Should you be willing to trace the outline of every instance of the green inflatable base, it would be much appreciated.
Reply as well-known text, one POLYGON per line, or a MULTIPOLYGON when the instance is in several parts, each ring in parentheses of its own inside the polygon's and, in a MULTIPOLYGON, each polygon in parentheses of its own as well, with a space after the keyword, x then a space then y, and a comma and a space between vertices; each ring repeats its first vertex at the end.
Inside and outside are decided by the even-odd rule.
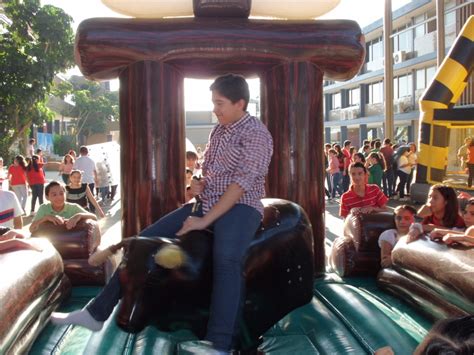
MULTIPOLYGON (((333 274, 328 274, 316 280, 314 286, 314 297, 310 303, 293 311, 282 319, 264 334, 262 343, 259 348, 263 353, 272 355, 301 354, 370 354, 379 348, 390 344, 396 354, 410 354, 432 326, 430 322, 400 300, 381 291, 375 284, 375 278, 351 278, 343 280, 333 274)), ((149 326, 137 334, 129 334, 118 328, 112 315, 100 332, 92 332, 79 326, 56 326, 48 324, 33 345, 30 354, 177 354, 206 354, 207 345, 186 329, 178 329, 168 332, 159 331, 156 326, 149 326)), ((65 312, 82 308, 100 289, 96 287, 78 287, 73 289, 71 298, 62 305, 59 310, 65 312)))

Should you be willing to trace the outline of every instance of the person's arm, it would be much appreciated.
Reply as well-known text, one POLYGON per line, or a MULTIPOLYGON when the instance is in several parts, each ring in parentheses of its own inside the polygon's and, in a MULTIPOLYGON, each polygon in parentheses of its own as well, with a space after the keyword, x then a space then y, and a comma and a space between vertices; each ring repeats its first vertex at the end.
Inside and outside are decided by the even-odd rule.
POLYGON ((59 216, 47 215, 45 216, 40 218, 32 222, 29 228, 30 232, 33 233, 38 230, 39 226, 43 223, 44 223, 48 221, 56 225, 59 225, 64 224, 64 219, 59 216))
POLYGON ((82 213, 77 213, 72 217, 66 221, 66 227, 67 229, 71 229, 75 227, 79 221, 88 219, 97 220, 97 216, 95 214, 88 212, 80 212, 82 213))
POLYGON ((431 206, 427 204, 423 204, 417 212, 417 216, 421 218, 425 218, 431 215, 432 215, 431 206))
POLYGON ((17 229, 22 229, 23 227, 23 221, 22 216, 16 216, 18 217, 14 217, 13 221, 14 225, 14 228, 17 229))
POLYGON ((215 205, 211 209, 211 210, 202 217, 197 217, 191 216, 187 218, 183 224, 183 227, 175 234, 178 236, 184 235, 190 231, 195 230, 201 230, 206 228, 212 224, 216 220, 232 208, 240 199, 245 192, 241 186, 235 183, 233 183, 228 186, 226 190, 215 205))
POLYGON ((101 216, 101 218, 105 217, 105 215, 103 211, 92 194, 88 185, 86 187, 86 195, 88 199, 98 212, 100 218, 101 216))
POLYGON ((393 246, 388 242, 383 240, 382 242, 381 240, 381 267, 384 268, 390 267, 392 264, 391 254, 393 249, 393 246))
POLYGON ((429 236, 431 240, 438 240, 442 239, 445 235, 449 234, 462 235, 464 234, 464 232, 452 230, 453 229, 439 228, 435 228, 430 232, 429 236))
POLYGON ((424 226, 419 223, 415 222, 410 225, 409 230, 406 241, 408 243, 410 243, 418 239, 423 235, 424 231, 424 226))
POLYGON ((474 236, 471 236, 463 234, 459 234, 449 233, 444 236, 442 240, 445 244, 450 245, 454 243, 458 243, 469 247, 474 246, 474 236))

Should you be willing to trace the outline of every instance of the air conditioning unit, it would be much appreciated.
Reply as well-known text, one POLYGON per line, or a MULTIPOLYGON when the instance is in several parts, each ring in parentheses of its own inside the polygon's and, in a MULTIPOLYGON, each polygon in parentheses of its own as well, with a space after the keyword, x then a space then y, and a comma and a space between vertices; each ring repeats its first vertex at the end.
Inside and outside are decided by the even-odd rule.
POLYGON ((398 64, 404 61, 405 61, 406 56, 406 52, 404 51, 398 51, 393 53, 393 60, 394 64, 398 64))

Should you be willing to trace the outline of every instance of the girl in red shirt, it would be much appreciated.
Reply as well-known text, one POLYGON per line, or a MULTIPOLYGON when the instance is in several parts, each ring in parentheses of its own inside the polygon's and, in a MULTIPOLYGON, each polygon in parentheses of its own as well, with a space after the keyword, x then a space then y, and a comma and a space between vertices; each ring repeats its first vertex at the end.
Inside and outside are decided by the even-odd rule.
POLYGON ((43 204, 45 178, 45 176, 43 169, 44 163, 40 161, 40 157, 37 155, 33 155, 31 159, 31 163, 27 166, 27 179, 32 191, 31 214, 35 214, 35 207, 37 198, 39 201, 39 205, 43 204))
POLYGON ((21 155, 15 156, 14 163, 8 168, 8 178, 11 188, 16 195, 18 199, 23 210, 25 210, 28 193, 27 190, 26 166, 25 158, 21 155))
POLYGON ((428 233, 437 228, 465 228, 465 223, 459 213, 459 206, 455 190, 451 187, 443 184, 436 184, 431 187, 428 196, 427 203, 422 206, 418 211, 418 216, 423 218, 421 227, 414 229, 410 229, 409 237, 407 241, 411 242, 419 238, 424 233, 428 233))

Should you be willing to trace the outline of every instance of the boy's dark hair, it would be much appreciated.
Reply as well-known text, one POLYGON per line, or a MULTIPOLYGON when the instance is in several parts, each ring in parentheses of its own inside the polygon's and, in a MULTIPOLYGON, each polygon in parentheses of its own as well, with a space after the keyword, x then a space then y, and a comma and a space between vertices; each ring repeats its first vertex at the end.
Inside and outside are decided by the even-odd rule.
POLYGON ((234 74, 226 74, 215 79, 213 83, 210 87, 210 91, 217 91, 221 95, 229 99, 233 103, 237 103, 240 99, 244 100, 245 104, 243 108, 244 112, 246 110, 250 97, 249 87, 248 84, 243 76, 234 74))
POLYGON ((337 151, 334 149, 332 148, 328 150, 328 153, 333 153, 331 154, 337 155, 337 151))
POLYGON ((367 169, 363 163, 359 162, 354 162, 356 163, 351 163, 348 169, 349 171, 353 168, 362 168, 364 171, 364 173, 367 173, 367 169))
POLYGON ((87 155, 88 153, 88 148, 85 146, 81 146, 80 149, 80 154, 83 155, 87 155))
POLYGON ((391 140, 389 138, 385 138, 387 139, 384 139, 384 144, 386 145, 391 144, 391 140))
POLYGON ((186 151, 186 160, 198 160, 198 156, 195 152, 191 151, 186 151))
POLYGON ((351 141, 349 140, 345 140, 343 143, 344 148, 345 148, 350 145, 351 145, 351 141))
POLYGON ((30 138, 32 139, 29 139, 29 144, 32 144, 36 142, 34 138, 30 138))
POLYGON ((58 182, 56 181, 51 181, 45 188, 45 195, 48 196, 51 189, 52 188, 56 186, 59 186, 63 188, 64 191, 64 186, 58 182))
POLYGON ((356 156, 360 158, 363 163, 367 162, 366 161, 364 154, 358 152, 353 155, 356 156))
POLYGON ((323 146, 326 148, 330 148, 333 146, 329 143, 327 143, 323 146))
POLYGON ((441 320, 436 323, 422 342, 416 349, 414 353, 416 355, 445 354, 474 354, 474 315, 470 315, 459 318, 450 318, 441 320))
POLYGON ((382 143, 379 141, 375 141, 375 144, 374 145, 376 149, 379 149, 381 147, 382 143))

